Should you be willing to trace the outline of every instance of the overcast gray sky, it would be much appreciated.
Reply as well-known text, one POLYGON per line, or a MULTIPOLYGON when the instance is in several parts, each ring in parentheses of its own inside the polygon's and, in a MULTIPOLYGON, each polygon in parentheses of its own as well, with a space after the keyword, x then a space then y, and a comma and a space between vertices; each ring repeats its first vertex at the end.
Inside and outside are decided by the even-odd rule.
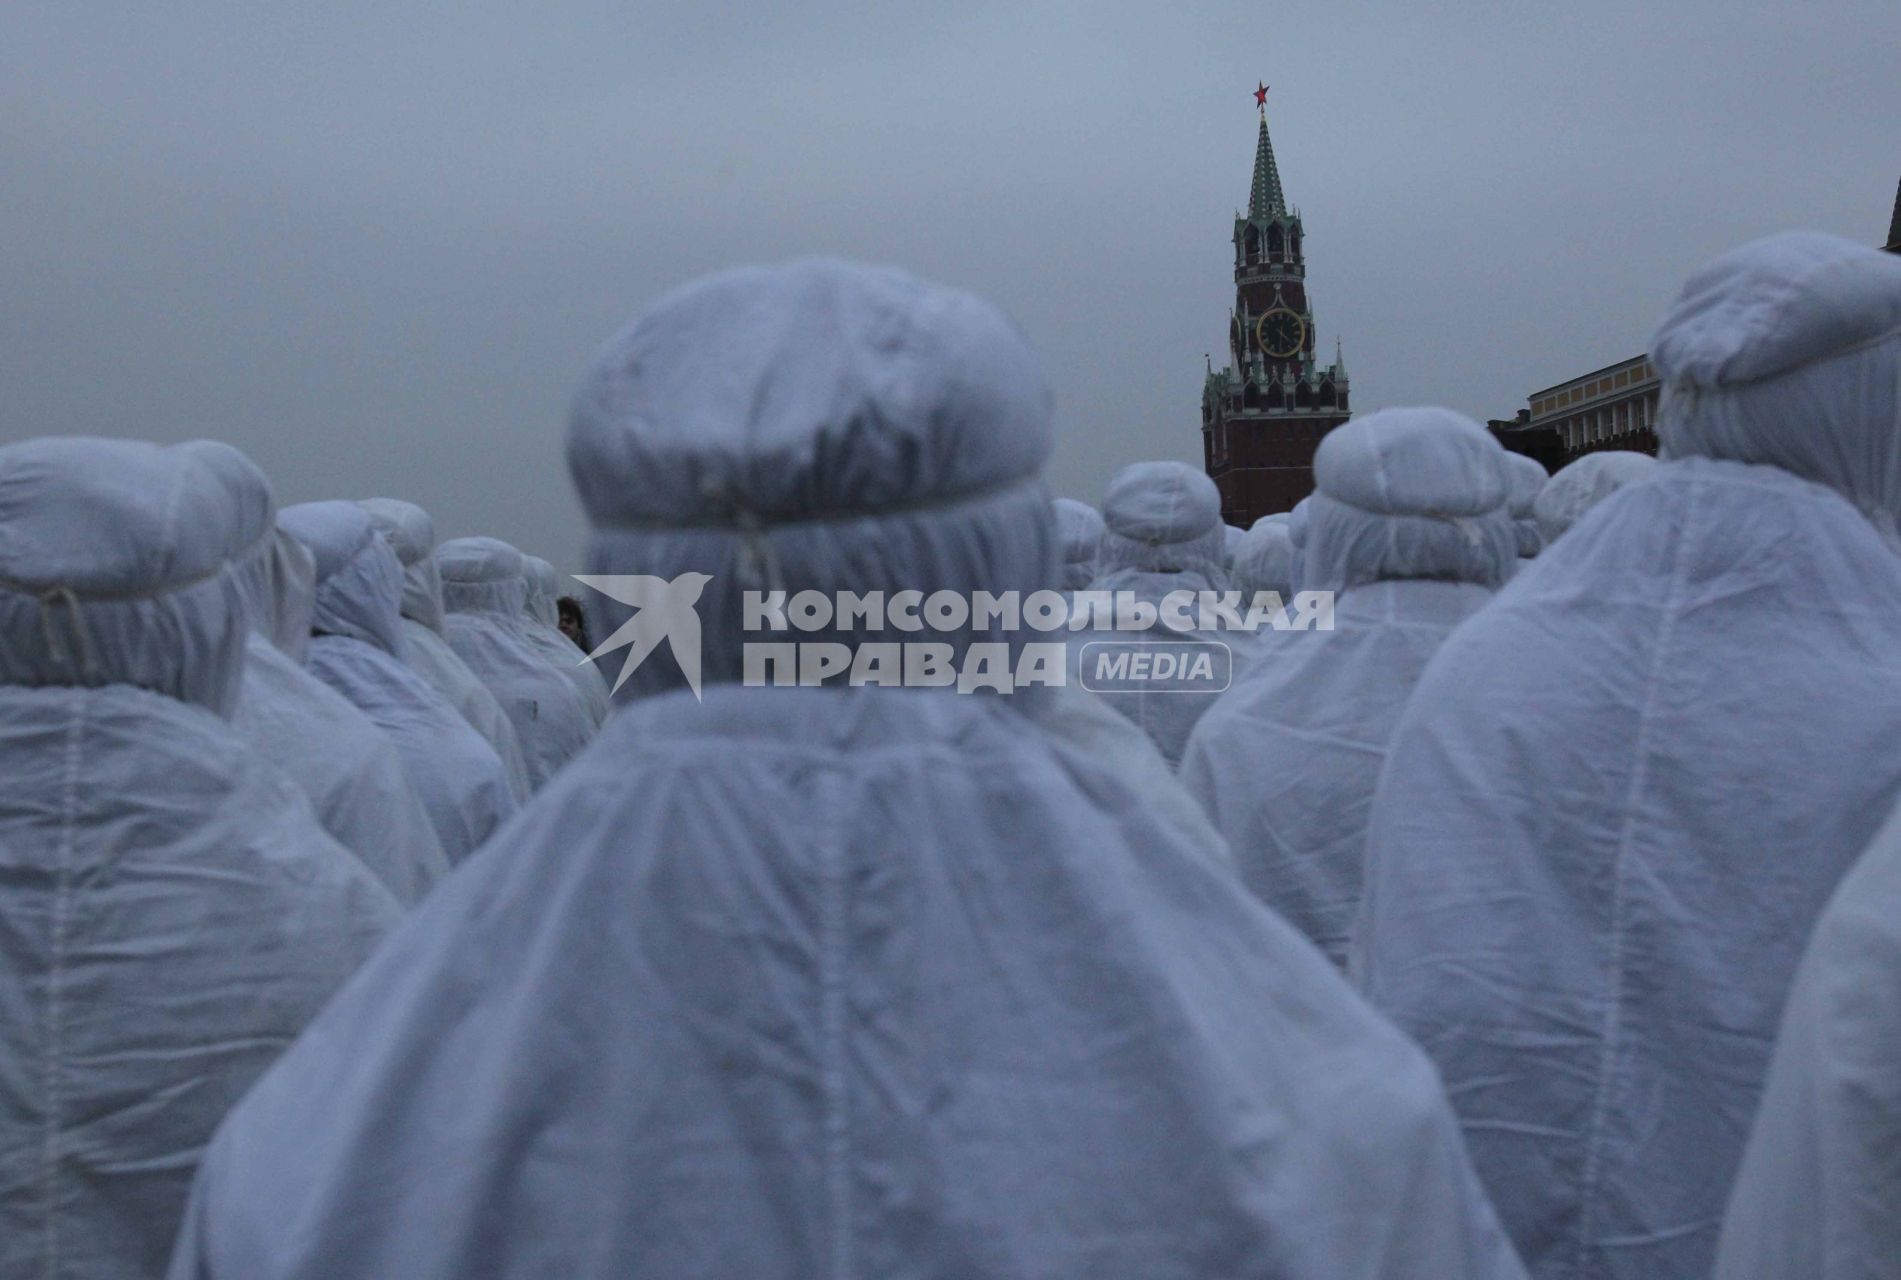
POLYGON ((18 0, 0 9, 0 436, 82 433, 232 440, 272 473, 282 501, 388 492, 424 503, 446 536, 489 531, 573 568, 584 531, 560 450, 569 388, 596 345, 660 289, 726 263, 821 252, 892 261, 990 296, 1015 316, 1045 355, 1059 399, 1055 488, 1093 501, 1118 465, 1160 455, 1197 461, 1202 356, 1224 344, 1233 211, 1246 199, 1255 135, 1251 88, 1265 78, 1280 172, 1308 230, 1309 288, 1324 343, 1343 335, 1357 408, 1439 401, 1482 418, 1511 414, 1531 390, 1638 352, 1681 277, 1712 253, 1773 229, 1811 225, 1875 244, 1885 233, 1901 167, 1901 5, 1889 0, 1536 3, 1024 3, 495 3, 153 4, 18 0))

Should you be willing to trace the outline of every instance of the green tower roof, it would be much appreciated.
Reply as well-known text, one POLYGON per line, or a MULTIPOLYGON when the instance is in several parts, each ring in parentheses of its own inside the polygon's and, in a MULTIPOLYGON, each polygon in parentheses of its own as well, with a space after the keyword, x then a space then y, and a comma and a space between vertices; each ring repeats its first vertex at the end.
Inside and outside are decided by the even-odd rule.
POLYGON ((1287 212, 1284 195, 1265 116, 1264 110, 1261 115, 1248 216, 1250 220, 1263 220, 1285 216, 1287 212))

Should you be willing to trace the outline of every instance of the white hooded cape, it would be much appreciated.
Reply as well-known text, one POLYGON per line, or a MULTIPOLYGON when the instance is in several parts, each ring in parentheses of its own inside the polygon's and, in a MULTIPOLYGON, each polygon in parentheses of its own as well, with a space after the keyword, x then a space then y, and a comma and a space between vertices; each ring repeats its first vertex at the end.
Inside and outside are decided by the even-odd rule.
POLYGON ((440 574, 432 554, 436 544, 433 522, 422 508, 402 500, 375 498, 360 501, 403 565, 402 627, 404 660, 459 711, 493 747, 507 769, 514 798, 519 804, 532 793, 528 770, 514 727, 494 695, 455 653, 443 636, 444 612, 440 574))
POLYGON ((1846 502, 1777 470, 1692 458, 1614 496, 1558 541, 1438 652, 1400 723, 1371 820, 1362 978, 1366 992, 1433 1054, 1459 1103, 1476 1160, 1527 1259, 1540 1274, 1657 1280, 1705 1273, 1784 995, 1806 932, 1839 877, 1901 788, 1901 563, 1846 502))
POLYGON ((597 744, 429 902, 232 1118, 206 1162, 172 1279, 667 1280, 902 1275, 960 1280, 1032 1276, 1481 1278, 1521 1276, 1475 1184, 1435 1077, 1416 1050, 1359 1003, 1328 964, 1081 754, 1031 732, 1003 706, 949 694, 723 688, 638 702, 618 712, 597 744))
POLYGON ((592 714, 572 682, 555 670, 527 635, 524 618, 525 596, 521 552, 496 538, 453 539, 439 546, 434 557, 442 576, 445 611, 443 635, 459 658, 487 685, 513 724, 533 787, 539 788, 587 745, 597 726, 592 714))
MULTIPOLYGON (((705 596, 704 703, 668 668, 643 665, 599 740, 431 900, 224 1129, 198 1187, 172 1277, 643 1280, 899 1276, 964 1280, 1034 1276, 1514 1277, 1519 1273, 1475 1185, 1432 1071, 1321 959, 1084 753, 1053 740, 996 698, 887 688, 751 688, 740 685, 739 584, 714 576, 705 596)), ((1055 529, 1038 473, 1050 442, 1048 396, 1033 354, 992 308, 894 272, 814 263, 729 273, 669 295, 603 353, 577 401, 569 458, 596 527, 591 567, 675 578, 694 555, 812 589, 856 580, 1044 584, 1055 570, 1055 529), (693 508, 686 474, 723 478, 743 522, 693 508), (797 503, 852 516, 799 521, 797 503), (692 527, 660 528, 672 502, 692 527)))
MULTIPOLYGON (((1105 526, 1099 546, 1096 576, 1085 589, 1092 593, 1130 593, 1135 600, 1156 606, 1173 592, 1194 600, 1203 592, 1226 591, 1225 526, 1220 519, 1220 496, 1212 481, 1197 470, 1177 462, 1143 462, 1125 467, 1112 481, 1102 509, 1105 526)), ((1100 691, 1100 697, 1147 733, 1171 768, 1178 766, 1194 723, 1213 703, 1220 691, 1166 687, 1107 691, 1092 669, 1105 645, 1132 643, 1162 653, 1166 646, 1218 643, 1229 647, 1227 678, 1233 677, 1232 637, 1209 631, 1173 629, 1160 619, 1148 630, 1097 629, 1072 632, 1072 678, 1100 691)))
POLYGON ((235 731, 306 794, 322 827, 363 861, 403 904, 412 906, 449 872, 450 864, 426 808, 410 781, 394 743, 357 707, 264 638, 253 635, 248 644, 243 689, 232 720, 235 731))
POLYGON ((506 769, 492 747, 432 686, 403 662, 400 604, 403 574, 393 551, 375 531, 369 515, 353 502, 333 501, 292 506, 280 513, 279 521, 313 550, 317 560, 316 607, 308 660, 310 671, 364 712, 393 742, 451 864, 465 859, 516 809, 506 769))
POLYGON ((318 827, 304 796, 224 721, 236 697, 249 625, 237 568, 269 535, 270 496, 260 477, 243 510, 187 449, 69 438, 0 448, 0 849, 0 1275, 145 1280, 162 1273, 200 1151, 226 1112, 395 923, 401 908, 369 871, 318 827))
POLYGON ((551 563, 538 557, 524 555, 525 611, 523 633, 529 643, 573 684, 596 727, 604 721, 611 707, 608 685, 599 668, 570 640, 558 629, 558 606, 559 574, 551 563))
MULTIPOLYGON (((1395 409, 1361 417, 1328 434, 1315 457, 1317 488, 1307 536, 1315 589, 1337 591, 1332 631, 1274 633, 1273 657, 1243 677, 1194 727, 1180 774, 1225 838, 1245 884, 1343 967, 1362 886, 1366 825, 1390 736, 1426 662, 1455 627, 1482 607, 1515 567, 1516 540, 1506 503, 1509 483, 1503 453, 1480 425, 1444 410, 1395 409)), ((1248 539, 1276 537, 1275 527, 1258 525, 1248 539)))
POLYGON ((428 814, 407 777, 394 744, 361 711, 305 669, 315 593, 313 556, 291 534, 275 528, 265 546, 239 570, 253 632, 248 636, 242 687, 231 721, 240 735, 304 791, 324 829, 367 864, 402 903, 413 906, 450 868, 428 814))
POLYGON ((1901 793, 1901 564, 1891 534, 1901 492, 1901 264, 1827 236, 1784 236, 1738 250, 1692 278, 1651 344, 1665 381, 1662 444, 1679 458, 1597 506, 1450 639, 1430 663, 1395 737, 1373 813, 1358 969, 1367 992, 1437 1060, 1493 1197, 1534 1273, 1572 1280, 1702 1280, 1712 1264, 1718 1226, 1804 939, 1837 883, 1901 793))

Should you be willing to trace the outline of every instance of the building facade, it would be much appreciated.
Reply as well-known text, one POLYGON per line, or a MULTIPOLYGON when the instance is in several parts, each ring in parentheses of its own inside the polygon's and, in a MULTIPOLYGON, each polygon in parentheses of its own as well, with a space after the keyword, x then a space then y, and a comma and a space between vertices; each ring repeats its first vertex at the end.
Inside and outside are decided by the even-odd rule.
POLYGON ((1304 231, 1299 213, 1286 205, 1263 107, 1247 214, 1235 216, 1233 236, 1235 299, 1228 328, 1229 365, 1218 371, 1208 367, 1201 401, 1205 469, 1220 490, 1225 521, 1246 528, 1262 515, 1288 510, 1313 490, 1312 460, 1323 435, 1349 418, 1349 384, 1343 358, 1321 367, 1315 356, 1315 324, 1306 286, 1304 231))
POLYGON ((1658 442, 1654 429, 1661 385, 1648 355, 1640 355, 1531 394, 1528 407, 1511 420, 1493 420, 1489 425, 1495 436, 1510 450, 1535 458, 1551 472, 1593 451, 1618 450, 1656 454, 1658 442))

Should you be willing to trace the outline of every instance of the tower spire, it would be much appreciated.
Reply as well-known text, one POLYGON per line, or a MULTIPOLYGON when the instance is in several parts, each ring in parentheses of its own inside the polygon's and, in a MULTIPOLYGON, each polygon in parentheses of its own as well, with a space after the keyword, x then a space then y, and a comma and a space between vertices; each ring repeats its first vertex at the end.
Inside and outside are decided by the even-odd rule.
POLYGON ((1250 220, 1262 220, 1285 215, 1287 211, 1283 192, 1265 114, 1266 85, 1262 84, 1254 94, 1260 110, 1260 123, 1248 216, 1250 220))

